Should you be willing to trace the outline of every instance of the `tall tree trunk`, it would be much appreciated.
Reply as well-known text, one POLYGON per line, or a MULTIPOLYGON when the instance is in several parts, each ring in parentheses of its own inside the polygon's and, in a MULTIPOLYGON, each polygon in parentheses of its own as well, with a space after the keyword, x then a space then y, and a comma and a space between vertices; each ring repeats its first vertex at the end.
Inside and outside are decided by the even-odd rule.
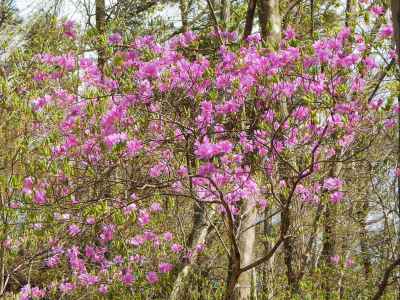
MULTIPOLYGON (((398 68, 400 68, 400 1, 396 0, 391 0, 391 4, 392 20, 394 31, 394 40, 396 48, 398 68)), ((398 115, 398 146, 397 168, 400 168, 400 112, 398 115)), ((400 175, 397 178, 397 213, 400 218, 400 175)), ((398 232, 397 251, 400 252, 400 226, 399 224, 398 232)), ((400 279, 397 279, 397 285, 399 291, 400 289, 400 279)), ((400 300, 400 292, 398 291, 397 299, 400 300)), ((400 95, 398 95, 398 101, 400 104, 400 95)))
MULTIPOLYGON (((271 258, 265 266, 263 270, 263 286, 265 292, 266 290, 268 297, 268 299, 272 298, 274 294, 273 286, 274 272, 274 262, 275 256, 272 256, 271 258)), ((264 226, 263 230, 265 239, 266 238, 272 236, 273 232, 272 217, 271 219, 269 215, 273 213, 271 207, 266 207, 264 213, 264 226)), ((267 252, 270 251, 271 247, 272 246, 270 242, 266 241, 265 244, 265 248, 267 252)))
POLYGON ((228 27, 229 20, 230 16, 230 7, 231 5, 230 0, 221 0, 221 8, 220 15, 221 23, 222 27, 226 30, 228 27))
MULTIPOLYGON (((105 10, 105 0, 96 0, 95 5, 96 24, 96 28, 99 35, 100 35, 104 34, 105 28, 106 15, 105 10)), ((103 74, 103 70, 105 63, 104 51, 103 46, 99 45, 98 52, 98 67, 103 74)), ((99 44, 100 44, 101 43, 99 39, 99 44)))
POLYGON ((192 274, 194 266, 198 260, 199 256, 198 252, 194 250, 198 244, 206 244, 206 239, 209 231, 210 225, 207 219, 207 213, 209 218, 213 217, 212 216, 212 210, 207 210, 206 212, 207 207, 203 204, 195 208, 193 219, 193 225, 191 233, 189 237, 189 241, 188 243, 193 251, 193 253, 186 265, 182 269, 179 273, 177 278, 175 281, 173 290, 169 298, 171 300, 177 300, 184 299, 187 294, 186 288, 187 282, 187 278, 192 274))
POLYGON ((336 213, 334 204, 328 203, 325 209, 324 216, 323 233, 324 231, 323 240, 322 253, 321 253, 323 265, 322 267, 325 274, 323 281, 323 287, 325 294, 325 299, 330 299, 331 297, 332 285, 331 287, 332 278, 331 269, 333 269, 331 259, 335 254, 336 247, 335 226, 335 219, 336 213))
MULTIPOLYGON (((328 202, 325 208, 324 216, 323 231, 323 239, 322 252, 321 254, 322 258, 323 282, 323 287, 325 294, 325 299, 330 299, 333 287, 332 284, 335 280, 333 277, 332 271, 334 266, 332 265, 331 258, 335 255, 336 251, 336 227, 337 205, 328 202)), ((331 177, 336 177, 339 175, 341 166, 340 167, 340 163, 333 162, 334 165, 331 168, 329 175, 331 177)), ((341 150, 336 149, 337 153, 341 150)))
MULTIPOLYGON (((195 250, 197 245, 206 243, 206 239, 211 225, 210 222, 215 210, 209 209, 205 203, 195 203, 193 217, 193 226, 187 242, 191 250, 195 250)), ((192 273, 194 266, 198 260, 199 255, 197 251, 193 251, 193 253, 189 260, 179 273, 174 285, 173 290, 170 296, 169 300, 177 300, 184 299, 187 292, 186 290, 187 280, 192 273)), ((192 155, 187 155, 186 162, 189 174, 196 174, 196 161, 190 157, 193 157, 193 145, 189 146, 189 143, 187 146, 187 151, 192 155)), ((193 183, 191 178, 189 178, 190 193, 194 193, 193 188, 193 183)))
POLYGON ((400 2, 397 0, 392 0, 391 2, 392 20, 394 31, 394 39, 396 46, 396 52, 398 57, 398 61, 400 65, 400 2))
POLYGON ((259 18, 261 33, 263 40, 268 42, 271 44, 276 44, 280 42, 281 36, 281 18, 279 8, 279 0, 259 0, 260 7, 259 12, 259 18))
POLYGON ((246 39, 250 34, 251 36, 253 25, 256 7, 256 0, 249 0, 248 2, 248 6, 246 14, 245 26, 244 30, 243 39, 246 39))
POLYGON ((368 215, 369 206, 368 195, 366 195, 363 205, 359 214, 360 237, 360 245, 365 277, 368 280, 370 274, 371 268, 371 263, 369 258, 368 247, 368 235, 366 225, 366 219, 368 215))
POLYGON ((189 5, 187 0, 180 0, 180 8, 182 27, 182 32, 187 32, 189 28, 188 21, 189 5))
MULTIPOLYGON (((294 297, 294 295, 299 294, 300 290, 299 284, 296 273, 293 267, 293 262, 294 258, 293 251, 294 253, 293 241, 292 237, 284 240, 283 245, 283 250, 284 260, 286 267, 286 274, 290 291, 291 297, 294 297)), ((281 232, 285 235, 287 234, 290 228, 291 224, 291 220, 290 209, 286 205, 282 208, 281 219, 281 232)))
MULTIPOLYGON (((281 19, 279 9, 279 0, 258 0, 259 2, 258 12, 259 16, 259 22, 261 30, 263 40, 272 44, 276 44, 280 42, 281 36, 281 19)), ((267 236, 271 234, 272 220, 268 218, 270 209, 266 209, 264 212, 265 223, 264 226, 264 235, 267 236)), ((283 115, 286 116, 288 112, 286 104, 282 102, 280 109, 283 115)), ((272 269, 273 258, 270 262, 270 266, 272 269)), ((269 245, 266 246, 269 247, 269 245)))
MULTIPOLYGON (((244 213, 240 228, 241 227, 243 230, 239 236, 238 244, 241 255, 240 268, 248 265, 254 261, 254 250, 256 234, 256 227, 253 225, 256 223, 257 213, 254 196, 253 198, 246 199, 243 203, 242 209, 244 213)), ((253 270, 249 270, 240 274, 238 278, 237 283, 235 287, 235 293, 234 300, 245 300, 254 299, 256 295, 252 295, 252 282, 255 282, 254 278, 254 274, 253 270)))
POLYGON ((346 1, 345 18, 345 26, 347 27, 351 27, 353 30, 355 25, 354 22, 354 17, 353 17, 355 5, 354 4, 354 0, 348 0, 346 1))

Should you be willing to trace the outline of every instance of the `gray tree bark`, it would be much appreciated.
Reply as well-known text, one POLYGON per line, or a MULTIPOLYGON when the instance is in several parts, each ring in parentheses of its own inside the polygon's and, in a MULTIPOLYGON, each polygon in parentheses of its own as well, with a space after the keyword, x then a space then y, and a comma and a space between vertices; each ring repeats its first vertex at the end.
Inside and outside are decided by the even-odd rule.
POLYGON ((230 7, 231 5, 230 0, 221 0, 221 5, 220 10, 221 8, 220 14, 221 24, 224 29, 227 29, 227 26, 229 22, 230 14, 230 7))
POLYGON ((259 21, 261 30, 261 34, 264 41, 272 44, 276 44, 280 42, 281 36, 281 18, 279 8, 279 0, 259 0, 260 7, 259 12, 259 21))
MULTIPOLYGON (((256 228, 257 227, 253 226, 256 222, 257 215, 255 197, 244 200, 242 208, 243 212, 241 224, 242 231, 239 236, 238 244, 241 255, 240 267, 242 268, 248 265, 254 261, 254 250, 256 235, 256 228)), ((248 271, 241 273, 237 281, 235 288, 235 293, 234 300, 242 300, 255 299, 256 293, 251 294, 256 290, 252 288, 252 282, 255 283, 255 272, 252 270, 248 270, 248 271)))
POLYGON ((180 8, 182 27, 182 32, 187 32, 189 28, 188 14, 189 12, 189 5, 187 0, 180 0, 179 5, 180 3, 180 8))
POLYGON ((196 206, 194 210, 193 223, 192 230, 189 239, 188 243, 193 251, 193 253, 186 265, 182 269, 179 273, 177 278, 175 281, 173 290, 169 298, 171 300, 177 300, 184 299, 186 293, 185 289, 187 284, 187 280, 190 276, 194 270, 194 266, 198 260, 200 254, 194 250, 198 244, 206 244, 206 240, 210 226, 208 218, 212 218, 213 214, 213 210, 207 210, 206 212, 207 206, 205 205, 196 206))

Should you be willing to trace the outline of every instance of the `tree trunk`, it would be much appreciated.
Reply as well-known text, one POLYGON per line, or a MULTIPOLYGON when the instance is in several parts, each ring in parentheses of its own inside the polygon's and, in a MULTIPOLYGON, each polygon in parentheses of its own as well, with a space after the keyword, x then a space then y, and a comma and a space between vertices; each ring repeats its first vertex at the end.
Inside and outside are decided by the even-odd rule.
POLYGON ((351 27, 353 30, 355 26, 354 21, 355 21, 353 16, 354 12, 355 5, 354 0, 348 0, 346 1, 345 18, 345 26, 347 27, 351 27))
MULTIPOLYGON (((391 4, 392 20, 394 31, 394 40, 396 48, 397 60, 398 65, 400 68, 400 2, 397 0, 391 0, 391 4)), ((400 168, 400 112, 398 115, 398 142, 397 140, 398 147, 397 168, 400 168)), ((397 178, 397 202, 398 216, 400 216, 400 175, 397 178)), ((398 232, 397 251, 400 252, 400 227, 399 225, 398 232)), ((400 291, 400 279, 397 279, 397 287, 400 291)), ((400 300, 400 292, 398 292, 397 299, 400 300)), ((400 102, 400 96, 398 96, 398 102, 400 102)), ((378 297, 375 299, 379 299, 378 297)))
POLYGON ((244 30, 243 39, 246 39, 250 34, 251 36, 252 31, 254 18, 256 6, 256 0, 249 0, 248 2, 248 6, 246 15, 245 26, 244 30))
MULTIPOLYGON (((96 24, 96 28, 99 35, 100 36, 104 34, 105 28, 105 21, 106 17, 105 10, 105 0, 96 0, 95 4, 96 24)), ((103 70, 105 63, 104 50, 102 46, 100 45, 99 45, 98 50, 98 67, 103 74, 103 70)), ((100 39, 98 40, 99 44, 100 44, 100 39)))
POLYGON ((180 0, 180 8, 182 27, 182 32, 187 32, 188 30, 188 15, 189 11, 188 2, 187 0, 180 0))
MULTIPOLYGON (((274 262, 275 256, 272 256, 271 258, 265 266, 263 270, 263 287, 264 291, 267 291, 268 297, 268 299, 272 298, 274 294, 273 288, 274 268, 274 262)), ((265 238, 272 236, 273 232, 272 222, 272 218, 270 218, 270 214, 272 214, 272 209, 268 207, 264 210, 264 227, 263 229, 265 238)), ((271 247, 271 243, 267 241, 265 243, 265 248, 267 252, 270 251, 271 247)))
POLYGON ((259 12, 259 20, 261 31, 261 33, 263 40, 271 44, 279 44, 281 37, 281 20, 279 8, 279 0, 259 0, 260 7, 259 12))
POLYGON ((228 27, 229 20, 230 16, 230 0, 221 0, 221 8, 220 15, 221 23, 222 27, 226 30, 228 27))
MULTIPOLYGON (((239 237, 238 244, 241 255, 240 268, 248 265, 254 261, 254 249, 256 234, 256 228, 254 225, 256 222, 257 213, 255 205, 255 198, 250 198, 245 200, 242 208, 244 212, 242 221, 241 222, 241 227, 244 231, 241 232, 239 237)), ((240 274, 238 278, 237 283, 235 287, 235 293, 234 300, 249 300, 253 295, 253 300, 255 297, 252 293, 252 282, 255 282, 254 278, 254 274, 253 270, 249 270, 240 274)))
POLYGON ((400 65, 400 2, 397 0, 392 0, 391 2, 392 20, 394 31, 394 39, 396 46, 396 52, 398 57, 398 61, 400 65))
POLYGON ((205 244, 207 235, 210 227, 210 223, 208 222, 207 215, 210 219, 213 215, 213 210, 207 210, 207 206, 204 204, 200 204, 195 206, 193 218, 193 225, 191 233, 188 239, 188 243, 193 251, 193 253, 187 264, 185 265, 179 273, 177 279, 175 280, 174 287, 169 299, 172 300, 177 300, 184 299, 185 295, 187 292, 185 289, 187 284, 186 279, 190 276, 193 271, 193 268, 196 263, 198 259, 199 255, 197 251, 195 251, 196 246, 200 244, 205 244))
POLYGON ((363 206, 359 215, 360 233, 360 245, 363 264, 365 277, 368 280, 371 269, 371 265, 369 257, 368 248, 368 237, 366 225, 366 217, 367 219, 369 205, 368 204, 368 195, 366 195, 366 199, 364 201, 363 206))
MULTIPOLYGON (((322 283, 325 294, 325 299, 330 299, 331 297, 332 290, 335 280, 332 273, 333 267, 331 259, 335 254, 336 248, 336 218, 337 214, 336 211, 337 209, 336 204, 332 204, 328 202, 325 208, 324 216, 323 233, 322 258, 322 269, 324 274, 323 277, 324 279, 322 283)), ((340 172, 340 163, 336 163, 334 162, 329 174, 330 177, 337 177, 340 172)), ((336 149, 337 152, 341 150, 336 149)))
MULTIPOLYGON (((294 250, 293 245, 293 238, 284 239, 283 246, 284 262, 286 266, 286 273, 291 296, 294 297, 294 295, 299 294, 300 290, 299 284, 296 273, 293 267, 293 258, 294 260, 293 253, 294 250)), ((288 232, 291 225, 290 209, 286 205, 282 208, 281 219, 281 229, 282 235, 286 235, 288 232)))

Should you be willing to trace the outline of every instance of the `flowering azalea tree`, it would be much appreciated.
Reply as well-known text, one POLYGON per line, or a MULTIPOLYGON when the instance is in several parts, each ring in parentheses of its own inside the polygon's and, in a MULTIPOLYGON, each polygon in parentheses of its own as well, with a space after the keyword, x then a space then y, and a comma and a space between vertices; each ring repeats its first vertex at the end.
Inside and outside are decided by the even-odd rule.
MULTIPOLYGON (((372 56, 369 50, 377 45, 347 28, 313 42, 297 40, 295 31, 288 27, 276 51, 264 47, 259 34, 251 35, 243 42, 233 33, 218 31, 203 35, 187 32, 159 44, 152 36, 139 37, 131 41, 119 33, 109 34, 105 51, 107 59, 101 71, 72 22, 67 22, 53 30, 65 43, 59 51, 34 54, 29 67, 29 87, 14 93, 25 100, 14 104, 29 117, 23 138, 15 141, 23 150, 16 175, 11 176, 10 192, 1 206, 9 221, 3 244, 2 260, 10 260, 10 267, 3 273, 2 294, 19 272, 28 272, 27 280, 20 291, 21 299, 70 297, 161 298, 168 289, 168 280, 188 265, 196 263, 201 253, 209 251, 207 233, 214 232, 225 264, 229 265, 223 295, 223 299, 235 299, 250 272, 268 261, 281 250, 291 295, 297 294, 315 243, 315 229, 308 234, 300 233, 295 214, 299 212, 311 216, 305 226, 315 227, 324 208, 327 234, 323 241, 323 257, 319 263, 328 286, 327 273, 342 262, 333 245, 332 217, 339 218, 338 209, 350 204, 352 180, 345 171, 380 141, 379 136, 394 134, 400 104, 382 99, 380 93, 392 94, 391 88, 380 86, 396 54, 390 49, 391 25, 382 26, 377 36, 382 58, 372 56), (280 226, 264 250, 265 241, 246 235, 256 224, 258 216, 272 207, 280 214, 280 226), (181 218, 172 212, 188 203, 202 209, 206 229, 186 240, 181 218), (299 247, 300 234, 307 240, 306 247, 299 247), (208 47, 216 47, 214 55, 207 55, 208 47)), ((343 263, 348 269, 355 263, 350 256, 343 263)), ((372 13, 381 15, 379 8, 374 8, 372 13)), ((390 172, 395 172, 395 165, 389 165, 390 172)), ((333 278, 342 278, 339 273, 333 273, 333 278)))

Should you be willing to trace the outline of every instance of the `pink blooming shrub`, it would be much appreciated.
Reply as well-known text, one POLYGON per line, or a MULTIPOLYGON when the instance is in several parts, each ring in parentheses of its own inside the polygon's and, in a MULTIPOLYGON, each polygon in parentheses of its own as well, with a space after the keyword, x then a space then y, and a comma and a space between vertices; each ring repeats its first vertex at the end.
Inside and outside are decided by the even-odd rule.
MULTIPOLYGON (((397 122, 393 110, 379 108, 383 105, 376 96, 368 103, 363 92, 382 66, 367 53, 368 44, 360 36, 349 47, 351 31, 346 27, 335 35, 315 41, 311 47, 296 38, 294 31, 289 27, 279 48, 273 52, 263 48, 260 35, 248 36, 247 41, 234 47, 227 44, 218 50, 215 58, 188 55, 188 46, 199 42, 195 33, 185 33, 161 44, 149 36, 136 38, 128 47, 113 47, 122 44, 122 36, 114 32, 108 39, 111 56, 102 75, 94 60, 73 51, 60 55, 41 53, 35 62, 39 71, 43 73, 32 88, 31 109, 38 123, 33 132, 32 144, 44 151, 35 154, 30 174, 26 174, 19 182, 21 205, 13 205, 14 210, 25 213, 42 242, 38 256, 49 274, 56 274, 54 283, 46 282, 40 287, 23 287, 21 297, 44 297, 51 284, 55 284, 55 295, 69 295, 80 289, 90 289, 94 293, 107 294, 114 284, 127 287, 157 285, 181 259, 205 252, 205 244, 199 244, 193 249, 187 248, 174 218, 168 214, 168 202, 184 199, 189 203, 201 203, 214 208, 219 222, 234 222, 241 219, 243 202, 250 201, 253 208, 262 211, 275 200, 276 195, 287 195, 289 206, 296 202, 312 210, 326 199, 334 204, 342 203, 347 181, 344 174, 328 175, 334 161, 348 158, 371 131, 376 135, 391 131, 397 122), (79 93, 69 85, 74 79, 79 82, 79 93), (286 175, 279 170, 283 163, 289 171, 286 175), (61 72, 56 77, 50 75, 55 68, 61 72), (287 103, 286 111, 282 111, 282 103, 287 103)), ((388 24, 380 30, 379 36, 386 40, 393 32, 388 24)), ((68 38, 75 38, 74 25, 66 24, 63 31, 68 38)), ((229 248, 236 243, 236 236, 224 231, 229 248)), ((235 41, 235 34, 221 32, 222 39, 235 41)), ((339 256, 333 256, 331 262, 338 265, 339 256)), ((375 14, 380 15, 380 10, 374 8, 375 14)), ((214 39, 215 32, 208 39, 214 39)))

